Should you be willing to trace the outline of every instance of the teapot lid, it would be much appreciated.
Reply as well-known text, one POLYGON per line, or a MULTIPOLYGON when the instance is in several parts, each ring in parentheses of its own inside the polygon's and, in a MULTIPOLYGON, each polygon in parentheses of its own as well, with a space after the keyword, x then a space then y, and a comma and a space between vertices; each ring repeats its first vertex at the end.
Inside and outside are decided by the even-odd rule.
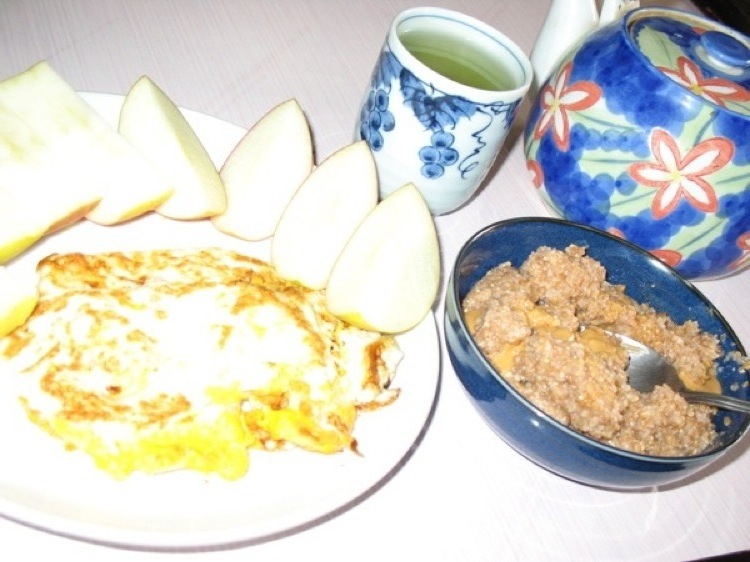
POLYGON ((750 115, 750 38, 734 30, 705 18, 690 13, 672 9, 645 9, 631 12, 626 18, 628 32, 633 43, 653 65, 665 75, 694 94, 716 105, 741 114, 750 115))

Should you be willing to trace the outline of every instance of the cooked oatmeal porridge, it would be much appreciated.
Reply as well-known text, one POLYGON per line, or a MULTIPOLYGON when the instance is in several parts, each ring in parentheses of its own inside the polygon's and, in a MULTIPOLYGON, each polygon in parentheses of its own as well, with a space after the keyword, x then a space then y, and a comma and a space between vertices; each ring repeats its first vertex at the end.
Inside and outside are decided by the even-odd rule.
POLYGON ((538 248, 518 269, 506 262, 492 269, 475 285, 462 303, 465 321, 478 346, 491 363, 521 394, 558 421, 593 438, 622 449, 656 456, 679 456, 700 453, 716 437, 712 419, 715 409, 706 405, 690 404, 667 386, 659 386, 650 394, 639 393, 628 385, 626 370, 629 356, 617 339, 605 331, 622 333, 651 346, 671 360, 688 388, 719 391, 714 372, 714 360, 721 352, 714 335, 701 332, 696 322, 676 324, 668 316, 630 298, 624 292, 624 286, 607 283, 605 267, 586 254, 584 248, 572 245, 563 251, 545 247, 538 248))

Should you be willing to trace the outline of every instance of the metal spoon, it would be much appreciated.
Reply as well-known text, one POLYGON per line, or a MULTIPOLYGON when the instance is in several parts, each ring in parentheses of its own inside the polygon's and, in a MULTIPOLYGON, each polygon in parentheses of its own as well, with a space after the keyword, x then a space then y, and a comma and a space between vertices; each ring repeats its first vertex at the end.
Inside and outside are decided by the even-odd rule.
POLYGON ((627 371, 629 385, 642 393, 651 393, 656 385, 666 384, 685 398, 689 403, 702 403, 729 410, 746 413, 750 413, 750 401, 718 394, 688 390, 684 385, 671 362, 655 350, 642 343, 621 334, 611 333, 619 339, 628 352, 630 359, 627 371))

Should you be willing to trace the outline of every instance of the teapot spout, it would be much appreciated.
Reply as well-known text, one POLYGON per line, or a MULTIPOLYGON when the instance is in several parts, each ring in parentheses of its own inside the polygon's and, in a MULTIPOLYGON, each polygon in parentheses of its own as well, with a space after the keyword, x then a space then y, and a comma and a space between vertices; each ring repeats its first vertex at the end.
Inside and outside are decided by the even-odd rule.
POLYGON ((599 27, 603 26, 622 17, 626 13, 640 6, 640 0, 603 0, 599 21, 599 27))
POLYGON ((552 0, 549 11, 534 45, 530 58, 535 75, 533 88, 537 91, 558 65, 559 61, 582 39, 599 26, 607 24, 639 6, 639 0, 602 0, 601 16, 598 11, 596 0, 552 0))
POLYGON ((530 58, 534 72, 534 86, 537 91, 555 68, 562 57, 581 39, 597 27, 599 19, 595 0, 552 0, 548 13, 532 50, 530 58))

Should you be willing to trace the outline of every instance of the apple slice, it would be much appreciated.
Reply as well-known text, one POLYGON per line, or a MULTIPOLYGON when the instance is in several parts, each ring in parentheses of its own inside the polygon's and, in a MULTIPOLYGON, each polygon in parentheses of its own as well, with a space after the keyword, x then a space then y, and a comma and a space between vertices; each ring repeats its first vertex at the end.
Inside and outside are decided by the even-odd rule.
POLYGON ((193 129, 174 102, 147 76, 143 76, 136 81, 127 94, 121 109, 118 130, 128 140, 168 179, 176 190, 156 211, 165 216, 175 219, 199 219, 222 213, 226 207, 226 199, 223 184, 215 165, 193 129))
POLYGON ((313 169, 313 148, 308 122, 296 99, 290 99, 273 108, 258 121, 245 135, 229 155, 220 171, 227 197, 227 207, 225 212, 212 218, 213 224, 224 233, 247 240, 262 240, 273 235, 281 215, 294 194, 313 169))
MULTIPOLYGON (((7 174, 2 173, 9 168, 0 166, 0 264, 5 263, 41 239, 47 234, 79 220, 98 202, 98 198, 88 199, 68 199, 56 196, 62 191, 54 192, 47 197, 39 198, 38 196, 42 189, 34 189, 29 180, 22 183, 24 189, 17 190, 4 187, 7 174)), ((14 180, 19 179, 16 173, 14 180)), ((19 187, 17 182, 13 187, 19 187)))
MULTIPOLYGON (((60 166, 54 162, 52 158, 36 159, 32 153, 18 154, 14 159, 0 157, 0 263, 6 262, 37 242, 47 234, 60 229, 83 218, 100 200, 100 196, 95 190, 75 189, 60 189, 58 185, 60 166)), ((0 124, 0 136, 6 131, 0 124)), ((18 134, 19 126, 12 129, 18 134)))
POLYGON ((24 276, 17 276, 12 274, 7 267, 0 266, 0 337, 4 337, 26 321, 33 311, 38 301, 38 291, 37 284, 31 279, 24 276))
POLYGON ((358 141, 341 149, 330 156, 314 169, 295 194, 284 211, 274 233, 271 248, 271 261, 280 276, 297 281, 313 289, 321 289, 325 287, 334 263, 354 231, 369 212, 376 206, 378 199, 377 173, 373 157, 366 141, 358 141))
POLYGON ((36 194, 40 201, 49 195, 61 200, 97 197, 101 201, 86 214, 86 218, 102 224, 112 224, 129 219, 156 208, 168 198, 173 188, 149 162, 92 108, 45 62, 40 62, 22 73, 0 82, 0 121, 3 133, 0 137, 0 153, 7 155, 0 158, 0 168, 10 161, 20 161, 41 168, 43 172, 34 171, 55 179, 36 194))
POLYGON ((440 282, 440 260, 438 239, 433 218, 426 203, 414 184, 407 183, 382 200, 362 222, 345 246, 333 267, 326 289, 327 308, 334 315, 360 328, 386 333, 400 333, 415 327, 430 310, 435 300, 440 282))
POLYGON ((35 221, 35 215, 20 202, 6 189, 0 186, 0 264, 5 263, 42 238, 48 227, 46 224, 35 221))

